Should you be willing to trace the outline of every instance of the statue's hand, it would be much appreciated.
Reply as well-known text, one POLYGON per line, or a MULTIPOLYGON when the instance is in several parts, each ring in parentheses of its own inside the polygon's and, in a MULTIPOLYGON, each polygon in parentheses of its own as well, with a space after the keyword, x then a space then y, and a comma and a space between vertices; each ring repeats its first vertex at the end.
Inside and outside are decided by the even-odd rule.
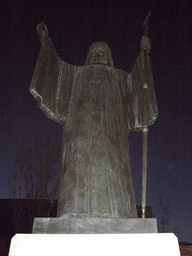
POLYGON ((49 44, 49 38, 48 36, 49 32, 47 27, 44 22, 45 21, 41 22, 42 23, 38 24, 36 29, 40 37, 40 41, 42 46, 43 46, 44 50, 47 49, 47 48, 49 44))
POLYGON ((141 51, 146 50, 148 51, 146 52, 149 52, 151 47, 151 42, 149 38, 150 37, 144 36, 143 36, 141 40, 141 51))

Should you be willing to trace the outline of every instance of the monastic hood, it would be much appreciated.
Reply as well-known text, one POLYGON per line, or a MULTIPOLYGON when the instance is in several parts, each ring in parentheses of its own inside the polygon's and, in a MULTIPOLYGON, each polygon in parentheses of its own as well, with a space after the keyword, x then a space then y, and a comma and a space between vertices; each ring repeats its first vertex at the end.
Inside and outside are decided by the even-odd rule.
POLYGON ((90 46, 86 61, 85 65, 89 65, 89 58, 90 54, 94 48, 102 48, 105 53, 108 57, 108 62, 110 67, 114 67, 114 64, 113 59, 111 54, 111 50, 107 43, 103 42, 97 42, 95 43, 94 43, 90 46))

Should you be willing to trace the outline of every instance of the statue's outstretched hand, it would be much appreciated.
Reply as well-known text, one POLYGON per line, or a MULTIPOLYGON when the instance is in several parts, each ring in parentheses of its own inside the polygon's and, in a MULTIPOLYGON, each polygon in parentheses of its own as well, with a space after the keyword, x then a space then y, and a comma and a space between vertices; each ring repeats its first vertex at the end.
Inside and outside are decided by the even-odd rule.
POLYGON ((42 46, 44 49, 45 51, 48 47, 49 43, 49 38, 48 36, 49 32, 47 27, 44 22, 45 21, 41 22, 42 23, 38 24, 36 29, 40 37, 40 41, 42 46))
POLYGON ((151 47, 151 39, 150 41, 149 37, 145 36, 143 36, 141 40, 141 51, 146 50, 148 51, 146 52, 149 52, 151 47))

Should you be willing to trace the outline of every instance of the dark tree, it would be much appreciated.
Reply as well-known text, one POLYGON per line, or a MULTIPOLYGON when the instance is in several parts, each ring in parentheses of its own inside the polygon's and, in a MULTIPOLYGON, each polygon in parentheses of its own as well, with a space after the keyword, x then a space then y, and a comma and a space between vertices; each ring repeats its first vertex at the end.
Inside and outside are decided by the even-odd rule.
POLYGON ((157 212, 158 226, 159 232, 162 233, 168 232, 171 219, 171 213, 170 204, 169 200, 162 197, 162 195, 159 195, 158 202, 157 212))
POLYGON ((183 234, 182 229, 180 226, 176 226, 174 227, 171 225, 172 213, 169 199, 164 197, 161 195, 159 195, 158 200, 158 204, 156 212, 156 216, 158 221, 158 231, 161 233, 172 232, 181 240, 183 239, 182 232, 183 234))
MULTIPOLYGON (((48 199, 53 200, 57 198, 58 184, 59 169, 60 155, 60 146, 50 138, 48 138, 39 142, 34 145, 28 145, 23 143, 19 146, 14 164, 12 173, 9 181, 12 194, 14 199, 18 198, 33 199, 38 199, 36 204, 30 203, 33 200, 28 200, 29 203, 28 208, 28 213, 31 218, 29 218, 32 223, 33 221, 34 212, 36 216, 42 216, 44 209, 44 199, 48 199)), ((17 212, 14 212, 16 229, 18 230, 17 223, 20 227, 20 222, 18 222, 21 213, 17 205, 17 212)))

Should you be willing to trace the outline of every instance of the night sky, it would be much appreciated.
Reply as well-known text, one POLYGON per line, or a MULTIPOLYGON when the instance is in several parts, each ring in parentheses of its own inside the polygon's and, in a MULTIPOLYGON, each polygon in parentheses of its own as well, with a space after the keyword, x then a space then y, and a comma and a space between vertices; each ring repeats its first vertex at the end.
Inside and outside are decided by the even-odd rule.
MULTIPOLYGON (((31 144, 49 136, 60 143, 63 129, 62 125, 48 119, 44 114, 42 110, 38 108, 37 103, 29 92, 29 88, 40 47, 36 26, 43 20, 48 27, 50 36, 60 58, 68 63, 76 65, 84 65, 89 46, 95 41, 103 41, 109 44, 116 68, 130 72, 140 50, 140 42, 143 32, 142 24, 149 10, 153 10, 149 22, 149 34, 152 44, 150 54, 159 111, 159 116, 154 125, 149 128, 148 186, 147 191, 147 204, 156 210, 159 194, 169 200, 171 209, 171 217, 170 232, 177 227, 181 229, 180 241, 192 242, 192 133, 192 19, 190 1, 165 1, 159 0, 149 1, 129 0, 125 1, 111 0, 104 1, 92 0, 75 1, 71 0, 55 1, 29 1, 10 0, 0 2, 1 18, 1 101, 0 105, 1 111, 1 161, 0 198, 11 198, 8 182, 13 166, 17 149, 20 143, 31 144)), ((141 204, 142 139, 142 132, 131 132, 130 137, 132 160, 132 167, 137 205, 141 204)))

